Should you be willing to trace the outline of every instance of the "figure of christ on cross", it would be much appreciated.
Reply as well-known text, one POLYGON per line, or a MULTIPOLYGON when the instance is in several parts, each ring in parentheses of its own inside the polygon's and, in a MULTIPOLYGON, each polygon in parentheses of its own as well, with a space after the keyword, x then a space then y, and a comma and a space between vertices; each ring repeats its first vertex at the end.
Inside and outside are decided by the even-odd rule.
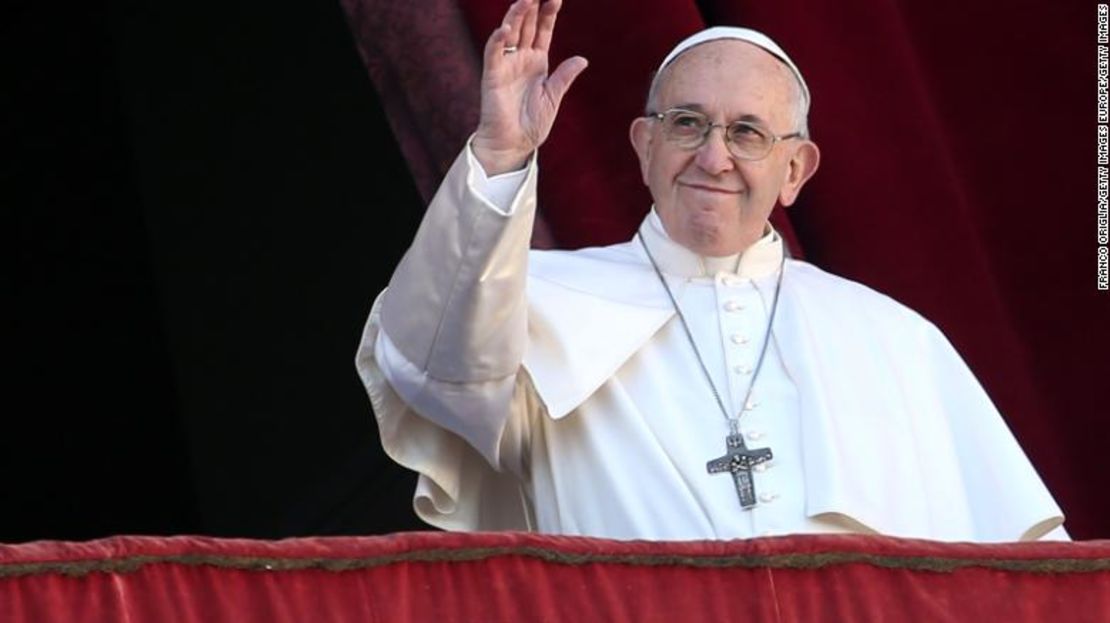
POLYGON ((710 474, 728 472, 732 474, 741 505, 744 510, 753 508, 756 504, 756 500, 752 472, 753 467, 771 460, 773 456, 771 449, 767 448, 747 449, 742 436, 739 432, 734 432, 726 437, 727 450, 726 454, 707 463, 707 469, 710 474))

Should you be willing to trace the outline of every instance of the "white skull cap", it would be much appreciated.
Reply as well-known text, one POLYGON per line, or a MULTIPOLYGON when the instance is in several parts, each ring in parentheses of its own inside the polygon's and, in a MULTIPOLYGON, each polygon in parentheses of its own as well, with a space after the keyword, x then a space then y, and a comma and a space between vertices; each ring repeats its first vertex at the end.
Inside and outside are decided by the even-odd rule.
POLYGON ((665 57, 658 70, 657 75, 679 56, 691 48, 704 43, 716 40, 729 39, 744 41, 762 48, 783 62, 791 71, 796 78, 802 92, 805 108, 809 109, 810 93, 800 71, 779 45, 763 33, 748 28, 725 26, 716 26, 701 31, 692 35, 681 42, 665 57))

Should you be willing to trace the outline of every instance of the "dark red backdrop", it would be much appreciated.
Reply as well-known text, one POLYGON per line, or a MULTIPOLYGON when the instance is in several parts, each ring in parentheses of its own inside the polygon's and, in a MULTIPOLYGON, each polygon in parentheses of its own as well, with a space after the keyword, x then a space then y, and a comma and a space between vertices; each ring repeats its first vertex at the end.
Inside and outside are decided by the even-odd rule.
MULTIPOLYGON (((760 3, 740 0, 611 0, 605 3, 566 0, 554 44, 554 62, 570 54, 584 54, 592 64, 569 94, 551 138, 541 152, 541 219, 536 246, 577 247, 626 240, 650 204, 626 138, 628 121, 640 112, 651 70, 677 40, 709 24, 739 24, 763 30, 783 44, 806 75, 814 97, 810 128, 823 153, 822 167, 797 206, 775 218, 807 260, 892 295, 940 325, 975 370, 1066 511, 1073 536, 1110 536, 1110 474, 1101 451, 1110 437, 1105 401, 1110 343, 1110 293, 1096 290, 1095 189, 1095 3, 937 1, 913 4, 892 0, 760 3)), ((421 193, 428 198, 475 123, 480 46, 509 3, 498 0, 428 0, 418 4, 389 0, 344 0, 360 48, 421 193)))

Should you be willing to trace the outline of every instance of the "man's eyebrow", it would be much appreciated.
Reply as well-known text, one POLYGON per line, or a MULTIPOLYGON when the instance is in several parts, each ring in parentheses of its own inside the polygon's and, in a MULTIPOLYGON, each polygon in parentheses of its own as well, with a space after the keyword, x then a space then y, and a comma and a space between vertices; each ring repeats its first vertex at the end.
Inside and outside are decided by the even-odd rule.
POLYGON ((736 121, 740 121, 754 123, 761 125, 767 125, 767 121, 766 121, 759 116, 754 114, 745 114, 733 120, 736 121))
POLYGON ((704 109, 701 105, 694 103, 686 103, 682 104, 678 104, 670 108, 678 108, 691 111, 704 113, 704 109))
MULTIPOLYGON (((728 122, 739 121, 754 123, 761 125, 767 125, 768 122, 758 115, 749 113, 736 118, 729 119, 728 122)), ((707 114, 703 106, 696 103, 684 103, 670 107, 681 109, 707 114)))

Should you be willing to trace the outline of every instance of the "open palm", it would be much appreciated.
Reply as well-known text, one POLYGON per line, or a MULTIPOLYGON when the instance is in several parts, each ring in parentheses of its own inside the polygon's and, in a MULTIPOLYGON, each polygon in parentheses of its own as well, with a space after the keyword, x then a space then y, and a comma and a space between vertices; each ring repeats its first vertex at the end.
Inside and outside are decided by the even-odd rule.
POLYGON ((549 134, 562 99, 572 82, 587 65, 585 58, 576 56, 563 61, 555 71, 549 74, 548 54, 556 17, 561 5, 561 0, 518 0, 508 9, 502 24, 488 39, 484 52, 484 65, 481 86, 481 109, 479 125, 472 144, 475 154, 488 174, 492 175, 519 168, 525 163, 529 155, 542 144, 549 134))

